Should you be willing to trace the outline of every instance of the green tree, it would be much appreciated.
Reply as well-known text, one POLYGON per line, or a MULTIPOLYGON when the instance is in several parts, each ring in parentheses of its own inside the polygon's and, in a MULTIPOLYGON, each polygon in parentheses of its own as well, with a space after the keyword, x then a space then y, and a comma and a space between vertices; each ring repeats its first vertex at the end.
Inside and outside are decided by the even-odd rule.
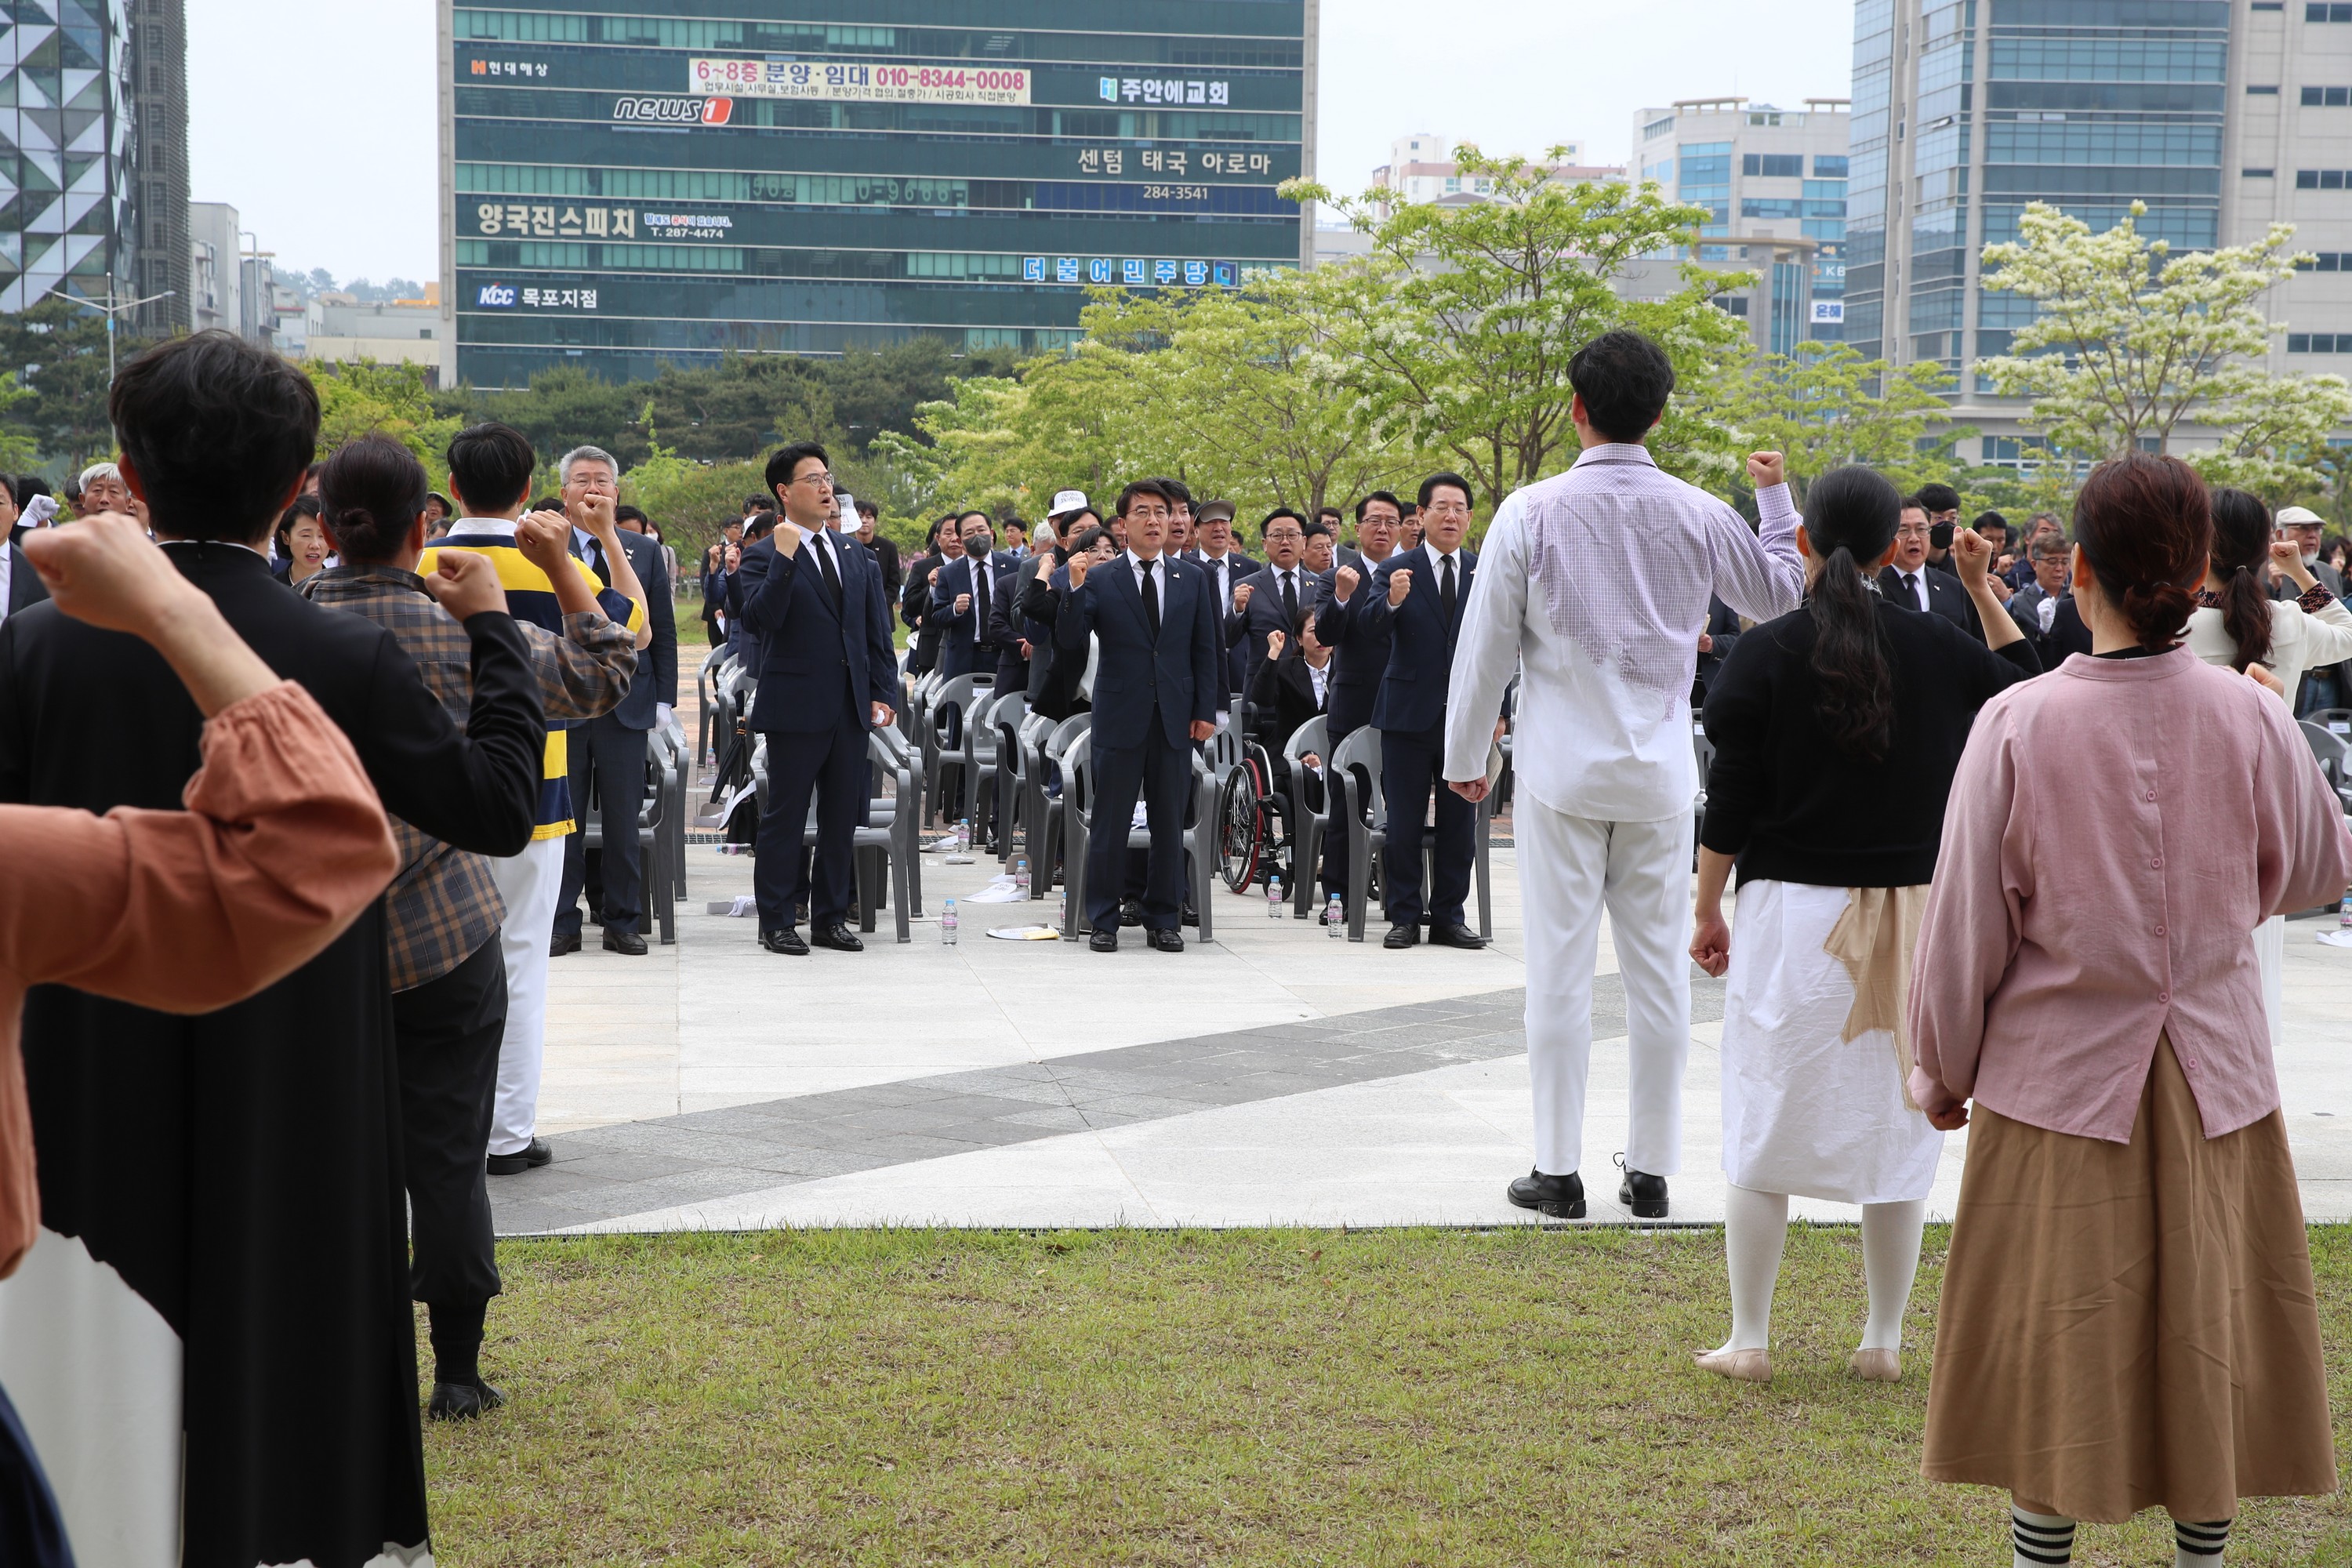
MULTIPOLYGON (((19 385, 33 395, 0 410, 0 425, 20 438, 30 438, 43 457, 76 468, 113 455, 116 442, 106 405, 110 385, 108 340, 104 318, 94 310, 51 296, 38 300, 23 311, 0 317, 0 364, 15 367, 19 385)), ((149 345, 151 341, 120 333, 114 349, 118 363, 126 363, 149 345)))
POLYGON ((2219 435, 2225 455, 2210 462, 2277 479, 2301 465, 2290 458, 2279 470, 2263 468, 2267 453, 2309 451, 2352 414, 2352 399, 2339 377, 2269 377, 2262 363, 2275 329, 2255 303, 2265 291, 2293 275, 2292 225, 2276 224, 2252 243, 2174 256, 2167 241, 2142 237, 2135 224, 2145 205, 2104 233, 2047 204, 2027 206, 2017 240, 1984 248, 1985 288, 2011 291, 2037 303, 2037 318, 2013 336, 2013 354, 1979 359, 1975 366, 2002 395, 2032 398, 2028 418, 2061 454, 2096 459, 2145 445, 2164 452, 2184 426, 2200 426, 2219 435))
MULTIPOLYGON (((1372 256, 1343 269, 1333 304, 1343 324, 1318 374, 1380 444, 1448 454, 1490 499, 1563 468, 1575 448, 1567 368, 1574 353, 1601 331, 1626 325, 1645 331, 1669 352, 1685 385, 1699 384, 1746 335, 1745 326, 1711 304, 1717 295, 1752 283, 1753 276, 1678 265, 1679 287, 1663 300, 1621 299, 1615 285, 1639 260, 1675 254, 1694 242, 1706 211, 1671 201, 1653 184, 1561 183, 1519 156, 1492 158, 1465 144, 1454 153, 1463 176, 1486 179, 1493 199, 1464 206, 1398 202, 1378 189, 1349 200, 1311 181, 1285 182, 1284 196, 1329 204, 1372 238, 1372 256)), ((1720 456, 1725 436, 1680 398, 1653 446, 1668 465, 1688 468, 1720 456)), ((1552 148, 1545 162, 1565 162, 1565 149, 1552 148)))
POLYGON ((321 416, 319 444, 322 456, 365 434, 381 433, 401 441, 440 477, 447 443, 460 426, 460 420, 437 408, 421 364, 362 361, 344 363, 316 363, 305 366, 320 400, 321 416))
POLYGON ((1893 368, 1885 360, 1866 360, 1846 344, 1804 342, 1788 355, 1756 353, 1731 362, 1704 393, 1710 414, 1729 432, 1739 448, 1783 451, 1791 489, 1800 500, 1811 480, 1835 466, 1858 463, 1879 469, 1906 489, 1931 479, 1947 479, 1955 464, 1952 443, 1974 432, 1950 427, 1950 412, 1940 395, 1954 379, 1932 363, 1893 368))

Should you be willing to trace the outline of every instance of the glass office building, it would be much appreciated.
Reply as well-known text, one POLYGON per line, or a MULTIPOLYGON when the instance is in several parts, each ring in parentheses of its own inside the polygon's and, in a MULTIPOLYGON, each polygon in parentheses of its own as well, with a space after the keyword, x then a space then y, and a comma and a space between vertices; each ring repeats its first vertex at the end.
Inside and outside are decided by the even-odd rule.
MULTIPOLYGON (((2210 247, 2221 240, 2234 7, 2221 0, 1857 0, 1844 337, 1865 355, 1900 363, 1936 362, 1957 373, 1977 356, 2007 353, 2014 330, 2031 320, 2032 301, 1981 287, 1978 258, 1984 245, 2012 239, 2028 202, 2049 202, 2104 230, 2142 200, 2141 230, 2183 247, 2210 247)), ((2002 411, 1968 384, 1958 394, 1971 423, 1997 422, 2002 411)), ((2252 5, 2252 13, 2280 13, 2281 4, 2252 5)))
POLYGON ((135 237, 127 11, 122 0, 20 0, 8 10, 9 26, 0 36, 0 310, 22 311, 55 289, 97 300, 131 297, 135 281, 131 262, 135 237))
POLYGON ((1234 288, 1249 268, 1299 266, 1311 227, 1275 187, 1311 165, 1315 0, 604 0, 557 11, 464 8, 442 0, 442 221, 448 377, 503 387, 565 364, 618 381, 733 352, 829 354, 929 333, 962 348, 1047 349, 1074 339, 1088 285, 1184 290, 1234 288))

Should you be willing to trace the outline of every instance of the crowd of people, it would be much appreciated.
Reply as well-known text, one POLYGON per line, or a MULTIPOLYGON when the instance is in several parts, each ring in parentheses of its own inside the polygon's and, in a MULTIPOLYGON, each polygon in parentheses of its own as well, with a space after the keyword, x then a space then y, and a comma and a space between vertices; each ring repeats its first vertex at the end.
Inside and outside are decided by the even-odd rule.
MULTIPOLYGON (((1721 1051, 1729 1331, 1697 1372, 1769 1383, 1773 1300, 1791 1196, 1859 1205, 1868 1309, 1848 1370, 1893 1383, 1944 1134, 1972 1129, 1937 1325, 1922 1467, 1930 1479, 2007 1489, 2016 1563, 2068 1562, 2074 1522, 2168 1510, 2182 1563, 2220 1561, 2242 1497, 2331 1491, 2336 1479, 2316 1305, 2274 1075, 2285 916, 2346 892, 2352 836, 2293 718, 2334 704, 2352 629, 2316 521, 2140 452, 2091 468, 2070 518, 1958 524, 1959 495, 1843 467, 1794 491, 1775 452, 1749 458, 1757 521, 1662 471, 1645 445, 1675 391, 1667 356, 1640 333, 1610 331, 1575 357, 1574 466, 1502 500, 1475 550, 1477 496, 1452 471, 1311 516, 1278 508, 1243 552, 1232 504, 1139 477, 1103 509, 1064 490, 1032 529, 976 510, 943 516, 903 561, 814 443, 787 443, 698 566, 707 626, 756 679, 747 720, 767 746, 753 876, 763 949, 858 951, 849 840, 870 795, 867 745, 928 674, 982 676, 1054 720, 1088 711, 1095 796, 1080 915, 1093 951, 1184 949, 1183 818, 1196 749, 1232 725, 1273 754, 1319 717, 1329 752, 1367 727, 1381 738, 1387 947, 1483 945, 1464 920, 1477 822, 1510 728, 1536 1163, 1505 1194, 1522 1208, 1580 1218, 1598 935, 1605 914, 1623 984, 1631 1092, 1618 1201, 1638 1218, 1667 1217, 1679 1169, 1693 965, 1726 981, 1721 1051), (1694 709, 1713 756, 1697 775, 1694 709)), ((488 423, 452 438, 446 498, 400 442, 371 435, 316 462, 319 401, 298 368, 211 331, 142 353, 109 395, 121 451, 57 497, 0 484, 12 528, 0 571, 0 1562, 365 1563, 427 1549, 412 1300, 426 1305, 433 1418, 467 1419, 502 1403, 479 1355, 498 1277, 488 1182, 547 1163, 535 1119, 550 967, 598 916, 608 951, 645 952, 636 821, 648 741, 676 703, 675 562, 600 448, 566 452, 540 500, 529 438, 488 423)), ((1305 875, 1345 900, 1347 833, 1305 875)))

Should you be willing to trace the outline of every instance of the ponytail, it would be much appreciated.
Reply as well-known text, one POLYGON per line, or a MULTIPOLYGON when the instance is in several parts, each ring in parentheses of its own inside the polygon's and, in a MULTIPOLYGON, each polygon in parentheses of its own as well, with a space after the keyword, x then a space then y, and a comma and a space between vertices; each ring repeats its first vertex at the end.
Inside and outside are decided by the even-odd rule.
POLYGON ((1894 713, 1892 661, 1878 609, 1879 596, 1864 580, 1859 563, 1847 545, 1840 543, 1828 553, 1808 605, 1817 632, 1811 664, 1819 689, 1817 715, 1832 742, 1846 754, 1874 763, 1883 761, 1891 746, 1894 713))
POLYGON ((2226 488, 2214 490, 2211 496, 2213 531, 2211 568, 2224 581, 2219 601, 2224 626, 2235 646, 2231 666, 2242 673, 2252 663, 2267 661, 2272 649, 2273 626, 2271 605, 2260 576, 2268 553, 2273 518, 2259 498, 2242 490, 2226 488))

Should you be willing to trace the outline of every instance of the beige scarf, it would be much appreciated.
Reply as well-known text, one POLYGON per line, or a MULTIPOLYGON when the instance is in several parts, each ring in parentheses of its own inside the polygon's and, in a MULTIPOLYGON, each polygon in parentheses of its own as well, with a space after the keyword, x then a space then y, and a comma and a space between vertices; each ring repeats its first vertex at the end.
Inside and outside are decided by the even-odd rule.
POLYGON ((1824 951, 1844 963, 1856 994, 1841 1038, 1849 1043, 1875 1029, 1892 1032, 1905 1108, 1919 1110, 1907 1085, 1915 1062, 1905 1018, 1913 957, 1928 888, 1924 885, 1897 888, 1850 889, 1848 902, 1824 944, 1824 951))

